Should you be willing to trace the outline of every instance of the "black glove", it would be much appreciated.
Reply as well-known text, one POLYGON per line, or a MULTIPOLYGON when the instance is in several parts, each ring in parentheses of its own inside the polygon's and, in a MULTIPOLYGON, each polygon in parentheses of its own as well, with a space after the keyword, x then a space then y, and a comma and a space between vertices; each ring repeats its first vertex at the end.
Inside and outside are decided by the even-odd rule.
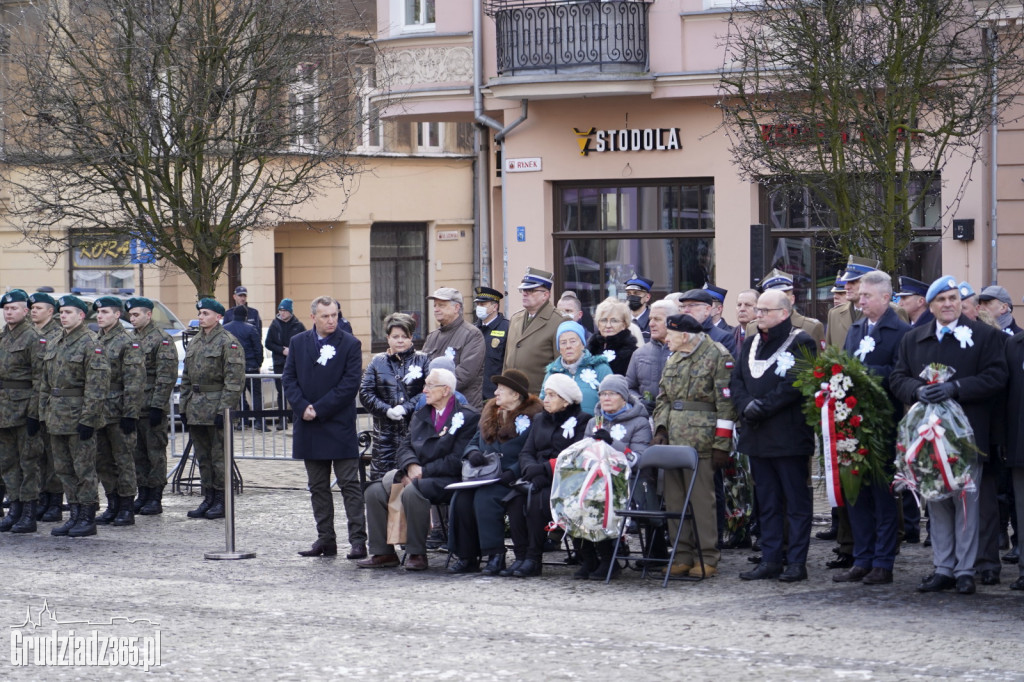
POLYGON ((187 418, 184 412, 182 412, 179 416, 183 429, 188 429, 188 423, 187 418))
POLYGON ((516 481, 518 477, 513 470, 507 470, 501 473, 500 480, 501 484, 507 487, 509 487, 516 481))
POLYGON ((215 415, 214 424, 215 428, 219 429, 223 429, 224 422, 223 418, 223 414, 219 413, 215 415))
POLYGON ((743 416, 746 420, 756 422, 764 418, 766 411, 762 402, 758 399, 755 399, 748 403, 743 412, 743 416))
POLYGON ((154 427, 158 426, 161 422, 164 416, 164 410, 158 408, 154 408, 150 407, 149 410, 149 415, 148 420, 149 426, 154 427))
POLYGON ((474 450, 467 458, 470 464, 475 467, 479 467, 483 466, 487 463, 487 459, 483 452, 479 450, 474 450))
POLYGON ((653 445, 669 445, 669 440, 667 432, 665 429, 658 429, 657 433, 653 437, 650 444, 653 445))
POLYGON ((550 465, 545 463, 546 464, 530 464, 523 469, 522 476, 523 479, 531 481, 546 480, 545 468, 550 472, 550 465))
POLYGON ((76 427, 80 440, 84 441, 88 440, 93 437, 94 433, 94 428, 80 423, 76 427))
POLYGON ((917 396, 920 401, 926 403, 936 403, 955 398, 958 392, 958 385, 954 382, 944 382, 942 383, 926 384, 918 389, 917 396))
POLYGON ((602 428, 595 431, 592 435, 593 438, 599 440, 603 441, 609 445, 613 445, 613 439, 609 432, 606 429, 602 428))
POLYGON ((39 420, 34 418, 26 418, 26 427, 27 435, 31 437, 36 435, 39 433, 41 424, 39 420))
POLYGON ((137 418, 123 417, 120 420, 120 426, 121 430, 124 435, 130 435, 136 432, 137 426, 137 418))
POLYGON ((714 449, 712 452, 712 461, 713 469, 717 471, 721 469, 726 468, 730 465, 731 461, 730 453, 724 450, 714 449))

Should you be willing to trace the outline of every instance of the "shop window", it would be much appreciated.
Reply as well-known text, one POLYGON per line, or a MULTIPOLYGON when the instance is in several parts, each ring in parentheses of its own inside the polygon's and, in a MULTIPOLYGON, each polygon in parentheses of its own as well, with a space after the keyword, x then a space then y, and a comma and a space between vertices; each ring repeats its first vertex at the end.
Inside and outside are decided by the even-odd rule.
POLYGON ((371 336, 372 350, 378 352, 386 349, 386 333, 383 326, 384 319, 393 312, 403 312, 412 316, 417 323, 414 339, 418 346, 423 342, 426 320, 427 254, 426 232, 428 226, 424 223, 374 223, 371 229, 371 242, 370 265, 371 336))
MULTIPOLYGON (((135 270, 131 260, 131 243, 129 238, 107 233, 76 233, 71 234, 70 280, 72 288, 86 290, 93 292, 108 292, 134 288, 134 278, 135 270)), ((59 289, 60 284, 52 284, 59 289)))

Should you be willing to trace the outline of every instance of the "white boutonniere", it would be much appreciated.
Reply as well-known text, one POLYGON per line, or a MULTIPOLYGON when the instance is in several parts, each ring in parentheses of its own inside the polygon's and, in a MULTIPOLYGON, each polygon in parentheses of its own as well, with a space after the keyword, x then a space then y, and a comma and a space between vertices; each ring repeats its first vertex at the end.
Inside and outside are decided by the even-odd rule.
POLYGON ((614 350, 608 348, 603 354, 607 359, 609 363, 613 362, 616 358, 616 354, 614 350))
POLYGON ((780 377, 785 377, 787 371, 795 365, 795 357, 788 351, 779 356, 776 362, 777 365, 775 370, 775 374, 780 377))
POLYGON ((453 347, 449 346, 444 352, 444 356, 453 362, 455 361, 456 351, 453 347))
POLYGON ((515 420, 515 425, 517 436, 523 433, 531 426, 531 421, 529 417, 525 415, 518 415, 515 420))
POLYGON ((577 425, 577 421, 576 417, 572 417, 565 421, 562 426, 562 433, 563 437, 568 439, 573 437, 574 431, 577 425))
POLYGON ((406 375, 403 380, 405 384, 409 385, 414 381, 422 377, 423 373, 421 367, 417 365, 413 365, 408 371, 406 375))
POLYGON ((322 366, 326 366, 327 362, 336 355, 336 350, 334 346, 326 343, 320 350, 320 355, 316 362, 322 366))
POLYGON ((973 337, 973 333, 971 329, 963 325, 959 325, 954 329, 953 334, 957 341, 959 341, 961 349, 965 349, 969 346, 974 346, 973 337))
POLYGON ((595 370, 591 368, 586 368, 580 372, 580 379, 591 388, 596 390, 600 384, 597 380, 597 374, 595 370))
POLYGON ((463 412, 458 412, 453 416, 450 427, 449 434, 454 435, 458 430, 465 422, 465 418, 463 412))
POLYGON ((626 428, 621 424, 615 424, 609 429, 609 433, 614 440, 618 440, 620 441, 624 439, 626 435, 626 428))
POLYGON ((867 336, 862 338, 859 344, 857 351, 855 351, 854 356, 858 358, 862 362, 864 362, 866 355, 874 351, 876 347, 875 341, 871 336, 867 336))

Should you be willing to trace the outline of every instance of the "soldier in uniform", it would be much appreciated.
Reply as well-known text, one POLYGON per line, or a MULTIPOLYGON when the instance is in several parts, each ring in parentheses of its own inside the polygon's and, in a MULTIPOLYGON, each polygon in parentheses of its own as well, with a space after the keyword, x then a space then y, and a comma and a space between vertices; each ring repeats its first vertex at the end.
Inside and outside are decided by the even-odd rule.
MULTIPOLYGON (((691 445, 697 450, 700 458, 691 500, 694 520, 685 522, 674 564, 669 569, 674 576, 709 577, 716 575, 719 558, 714 472, 728 463, 736 411, 730 398, 729 385, 734 364, 732 354, 722 345, 711 340, 701 322, 689 315, 675 315, 667 319, 667 344, 672 353, 665 366, 654 411, 655 444, 691 445), (698 565, 693 523, 697 525, 704 565, 698 565)), ((682 508, 689 477, 695 472, 665 471, 665 508, 674 510, 682 508)), ((669 535, 674 538, 679 521, 669 521, 669 535)))
POLYGON ((245 368, 244 352, 236 339, 219 324, 226 309, 213 298, 202 298, 197 304, 200 332, 188 344, 185 357, 180 399, 181 419, 189 430, 200 469, 204 499, 196 509, 188 512, 188 518, 224 518, 224 496, 225 476, 223 450, 224 410, 237 406, 243 387, 245 368))
MULTIPOLYGON (((36 515, 38 520, 49 522, 61 521, 63 516, 62 505, 64 491, 63 486, 55 471, 48 429, 45 423, 40 422, 39 439, 33 439, 31 444, 38 452, 37 456, 40 464, 40 492, 36 515)), ((39 335, 44 354, 47 346, 52 344, 63 335, 63 329, 56 314, 57 303, 48 293, 37 292, 28 295, 29 312, 32 323, 39 335)))
POLYGON ((166 480, 168 431, 167 413, 171 394, 177 379, 177 353, 172 338, 152 322, 154 303, 147 298, 135 297, 127 300, 125 306, 143 357, 145 375, 140 407, 134 459, 138 495, 133 506, 133 512, 143 515, 157 515, 162 513, 162 495, 166 480))
POLYGON ((524 308, 510 317, 508 339, 503 370, 516 369, 526 374, 530 381, 530 393, 537 394, 541 392, 547 366, 559 355, 557 336, 558 327, 567 318, 550 303, 551 291, 553 286, 552 273, 529 267, 519 287, 524 308))
POLYGON ((100 344, 110 366, 109 390, 105 403, 105 423, 97 431, 97 450, 96 469, 107 498, 108 508, 96 519, 96 523, 126 526, 135 524, 133 505, 136 493, 136 475, 134 461, 137 425, 145 378, 145 369, 139 344, 125 329, 121 323, 123 308, 122 299, 112 296, 103 296, 94 301, 93 308, 97 313, 100 344))
POLYGON ((850 255, 845 270, 841 278, 846 290, 846 302, 835 306, 829 311, 827 319, 825 341, 826 345, 842 348, 852 323, 861 318, 861 313, 856 306, 859 293, 859 279, 868 272, 877 269, 880 264, 877 260, 857 257, 850 255))
POLYGON ((97 534, 95 519, 98 503, 95 430, 104 425, 105 403, 109 388, 109 363, 98 340, 84 322, 90 305, 75 296, 69 295, 58 299, 59 315, 64 334, 54 342, 48 343, 44 358, 45 367, 39 386, 39 412, 49 431, 55 469, 63 485, 70 507, 70 519, 62 525, 51 529, 51 534, 57 536, 83 537, 97 534))
POLYGON ((499 309, 503 295, 497 290, 486 287, 478 287, 474 290, 475 314, 479 321, 477 325, 484 337, 485 343, 485 357, 483 371, 483 400, 487 401, 493 397, 496 388, 490 377, 502 374, 509 323, 499 309))
POLYGON ((11 502, 8 514, 0 522, 0 532, 28 533, 36 531, 36 508, 40 482, 39 449, 30 444, 29 439, 35 440, 39 432, 38 401, 32 399, 35 394, 34 384, 42 370, 42 347, 39 335, 28 319, 28 293, 16 288, 0 297, 6 327, 0 333, 0 468, 11 502))

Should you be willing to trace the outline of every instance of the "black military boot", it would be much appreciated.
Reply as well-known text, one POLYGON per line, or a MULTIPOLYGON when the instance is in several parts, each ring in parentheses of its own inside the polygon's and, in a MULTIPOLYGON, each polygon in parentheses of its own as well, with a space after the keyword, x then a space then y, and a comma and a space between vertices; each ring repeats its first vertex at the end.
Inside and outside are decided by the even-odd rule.
POLYGON ((80 505, 76 504, 71 504, 68 520, 60 526, 51 529, 51 535, 56 536, 67 536, 72 527, 76 524, 80 509, 80 505))
POLYGON ((63 517, 62 505, 63 493, 49 493, 48 496, 47 506, 39 520, 46 522, 57 522, 61 521, 63 517))
POLYGON ((0 522, 0 532, 9 532, 20 518, 23 512, 24 504, 20 501, 12 501, 7 514, 0 522))
POLYGON ((79 513, 75 524, 68 532, 68 537, 83 537, 96 535, 97 531, 96 522, 96 512, 98 508, 97 503, 79 505, 79 513))
POLYGON ((225 493, 223 490, 214 491, 214 500, 205 514, 205 518, 210 519, 217 519, 225 517, 225 512, 224 497, 225 493))
POLYGON ((136 513, 146 516, 151 515, 157 515, 162 514, 162 499, 163 487, 151 487, 146 489, 148 495, 145 504, 136 513))
POLYGON ((136 514, 140 514, 142 509, 146 504, 148 502, 151 489, 147 487, 139 486, 138 489, 138 494, 133 503, 133 512, 136 514))
POLYGON ((115 495, 107 495, 106 497, 108 506, 103 513, 96 517, 95 521, 97 524, 106 525, 111 523, 117 517, 121 502, 119 497, 115 495))
POLYGON ((124 526, 135 525, 135 515, 133 511, 133 504, 134 496, 120 497, 120 504, 117 515, 113 522, 112 526, 124 526))
POLYGON ((214 499, 214 491, 210 490, 208 491, 204 490, 204 499, 197 508, 187 513, 188 518, 205 518, 206 513, 210 509, 214 499))
POLYGON ((36 509, 36 520, 41 521, 48 505, 50 494, 44 491, 45 492, 40 492, 36 509))
POLYGON ((11 532, 16 534, 21 533, 33 533, 37 531, 37 526, 36 513, 37 503, 34 499, 33 501, 24 503, 24 508, 21 516, 11 529, 11 532))

